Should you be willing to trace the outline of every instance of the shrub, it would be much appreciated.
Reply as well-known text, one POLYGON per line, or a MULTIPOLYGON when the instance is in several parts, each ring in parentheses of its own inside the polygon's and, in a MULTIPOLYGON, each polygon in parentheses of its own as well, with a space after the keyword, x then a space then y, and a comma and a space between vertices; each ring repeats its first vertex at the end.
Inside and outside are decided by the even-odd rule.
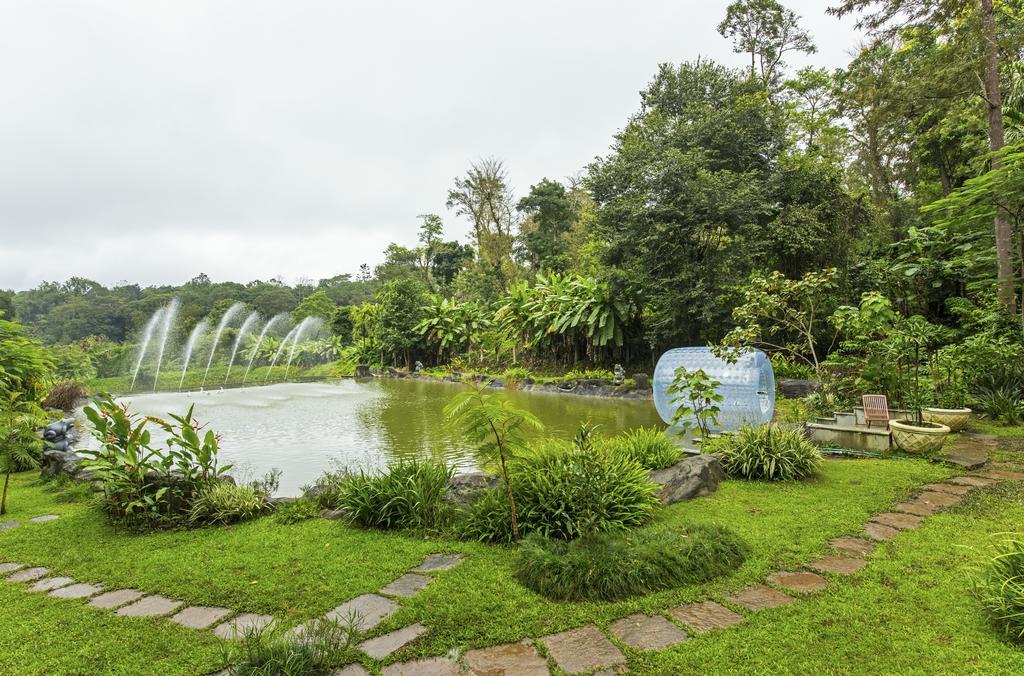
POLYGON ((522 367, 510 367, 505 370, 502 376, 506 387, 511 389, 516 387, 528 379, 532 378, 532 374, 530 370, 522 367))
POLYGON ((246 632, 237 645, 227 648, 224 653, 225 671, 233 676, 302 676, 328 674, 338 665, 356 657, 352 647, 355 635, 352 623, 345 624, 325 619, 317 619, 308 624, 299 636, 281 629, 266 629, 246 632))
POLYGON ((1010 536, 994 546, 994 552, 984 568, 974 576, 974 594, 992 621, 1005 636, 1017 642, 1024 642, 1024 541, 1018 536, 1010 536))
POLYGON ((615 374, 611 370, 596 368, 582 370, 578 369, 574 369, 566 373, 562 379, 565 381, 580 380, 604 380, 611 381, 615 378, 615 374))
POLYGON ((717 526, 695 526, 683 532, 672 530, 642 530, 627 534, 615 533, 598 534, 567 542, 532 535, 523 543, 516 564, 516 576, 527 587, 548 598, 569 601, 612 601, 689 584, 703 583, 736 570, 746 559, 748 548, 733 532, 717 526))
POLYGON ((982 409, 995 420, 1010 425, 1017 425, 1024 414, 1024 370, 1017 365, 996 364, 973 382, 972 393, 982 409))
POLYGON ((737 434, 722 437, 705 444, 704 451, 719 453, 722 466, 729 475, 748 479, 785 480, 801 479, 814 473, 822 460, 819 450, 804 437, 801 431, 772 425, 745 427, 737 434))
POLYGON ((274 519, 279 523, 286 525, 291 525, 318 516, 320 509, 315 500, 311 498, 304 497, 293 501, 285 502, 278 504, 274 510, 274 519))
POLYGON ((649 428, 638 428, 605 440, 600 444, 607 452, 620 455, 636 462, 646 468, 651 470, 662 469, 670 466, 681 460, 682 452, 662 431, 655 427, 649 428))
POLYGON ((78 382, 74 381, 63 381, 52 386, 49 391, 43 402, 43 406, 47 408, 58 409, 64 411, 72 411, 81 399, 87 396, 88 390, 85 386, 78 382))
POLYGON ((449 505, 444 499, 454 470, 442 463, 425 460, 402 460, 388 467, 385 473, 378 475, 369 475, 363 472, 348 475, 340 484, 337 508, 348 510, 351 522, 358 526, 385 529, 405 529, 432 530, 442 526, 449 511, 449 505))
POLYGON ((268 507, 264 494, 251 485, 239 485, 226 481, 217 481, 200 488, 191 505, 189 512, 189 522, 195 524, 229 524, 253 518, 266 511, 268 507))

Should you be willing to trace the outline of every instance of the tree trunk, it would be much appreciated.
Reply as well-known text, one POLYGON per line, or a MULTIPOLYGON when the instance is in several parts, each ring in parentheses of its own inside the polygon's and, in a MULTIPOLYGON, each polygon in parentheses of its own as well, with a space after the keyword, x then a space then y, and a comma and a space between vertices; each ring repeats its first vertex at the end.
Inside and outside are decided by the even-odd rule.
POLYGON ((2 494, 2 498, 0 498, 0 515, 4 515, 7 511, 6 506, 6 499, 7 497, 10 472, 6 472, 2 494))
MULTIPOLYGON (((998 46, 993 5, 993 0, 980 0, 984 65, 984 73, 983 80, 987 105, 990 149, 994 152, 1001 150, 1005 143, 1005 131, 1002 110, 1002 94, 1000 86, 999 71, 998 46)), ((1012 256, 1012 239, 1009 219, 1004 209, 998 208, 994 221, 995 238, 997 259, 998 293, 999 300, 1011 314, 1015 314, 1016 310, 1012 256)), ((993 157, 992 169, 999 169, 1002 165, 1002 159, 993 157)))

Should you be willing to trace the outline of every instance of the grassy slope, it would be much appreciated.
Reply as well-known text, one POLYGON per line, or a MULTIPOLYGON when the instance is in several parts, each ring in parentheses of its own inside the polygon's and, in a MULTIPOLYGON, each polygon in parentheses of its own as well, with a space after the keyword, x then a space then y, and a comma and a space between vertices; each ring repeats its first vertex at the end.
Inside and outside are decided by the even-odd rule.
MULTIPOLYGON (((723 484, 715 496, 665 508, 659 519, 667 525, 704 521, 728 524, 752 544, 754 555, 735 575, 710 585, 678 589, 619 603, 554 604, 523 589, 510 574, 512 551, 473 543, 429 541, 394 534, 368 533, 320 519, 285 527, 268 518, 234 527, 133 536, 114 531, 87 503, 59 501, 54 494, 35 484, 31 474, 17 476, 12 489, 12 518, 23 520, 49 511, 64 515, 61 520, 0 533, 0 559, 43 565, 81 580, 159 592, 198 604, 224 605, 241 610, 275 613, 294 623, 324 612, 350 597, 377 590, 434 551, 462 551, 468 559, 460 568, 442 574, 378 631, 384 631, 421 620, 432 629, 424 639, 395 655, 395 659, 442 653, 456 645, 468 648, 541 635, 594 621, 602 624, 637 610, 654 611, 692 600, 721 594, 758 580, 771 570, 798 565, 821 553, 829 537, 858 531, 871 512, 883 510, 918 484, 948 476, 949 470, 920 461, 864 461, 827 462, 819 478, 798 484, 773 485, 733 481, 723 484)), ((115 617, 76 607, 79 603, 27 596, 1 585, 0 628, 0 653, 18 657, 19 673, 73 673, 97 654, 111 672, 146 673, 136 665, 153 663, 146 656, 180 651, 175 645, 191 636, 168 626, 115 617), (21 622, 22 612, 32 615, 31 626, 68 627, 67 633, 54 628, 43 642, 21 622), (99 640, 82 640, 99 632, 99 640)), ((162 664, 159 673, 192 673, 217 666, 217 648, 203 634, 195 634, 194 643, 175 664, 162 664)), ((651 666, 673 671, 672 652, 651 666)))

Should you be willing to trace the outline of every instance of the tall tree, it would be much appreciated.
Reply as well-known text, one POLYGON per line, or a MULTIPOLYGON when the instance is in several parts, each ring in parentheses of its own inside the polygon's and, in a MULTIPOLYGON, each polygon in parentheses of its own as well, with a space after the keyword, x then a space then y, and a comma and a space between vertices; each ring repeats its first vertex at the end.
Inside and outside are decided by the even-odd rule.
POLYGON ((509 186, 507 173, 501 161, 491 158, 473 163, 465 176, 455 178, 455 184, 448 194, 447 207, 455 210, 457 215, 468 218, 472 224, 478 259, 490 268, 503 291, 509 278, 514 224, 513 197, 509 186))
POLYGON ((809 33, 799 26, 799 16, 791 10, 785 8, 775 0, 736 0, 728 6, 726 16, 717 28, 721 36, 733 39, 733 48, 736 53, 750 53, 750 78, 759 78, 766 87, 772 87, 778 82, 779 76, 785 65, 783 58, 787 53, 796 52, 808 54, 816 52, 816 47, 809 33))
POLYGON ((526 260, 536 270, 565 270, 568 266, 564 236, 572 226, 576 216, 574 206, 562 183, 545 178, 539 183, 532 186, 528 195, 518 202, 516 209, 528 217, 528 223, 523 224, 520 235, 526 260))

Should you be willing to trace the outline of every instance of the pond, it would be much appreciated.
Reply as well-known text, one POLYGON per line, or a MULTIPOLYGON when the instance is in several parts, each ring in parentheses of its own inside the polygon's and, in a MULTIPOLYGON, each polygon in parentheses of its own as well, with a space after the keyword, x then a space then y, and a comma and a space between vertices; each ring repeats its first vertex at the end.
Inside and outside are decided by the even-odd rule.
MULTIPOLYGON (((363 382, 347 379, 337 381, 298 383, 199 392, 157 393, 123 397, 133 412, 165 418, 167 412, 182 413, 194 402, 196 419, 221 435, 221 462, 234 464, 233 475, 242 480, 258 478, 274 467, 283 471, 278 495, 298 495, 302 486, 312 483, 322 472, 342 467, 375 470, 398 458, 433 457, 465 469, 475 467, 472 449, 446 424, 442 409, 454 394, 468 386, 456 384, 413 380, 379 379, 363 382)), ((641 426, 662 425, 652 402, 533 392, 507 391, 513 403, 534 413, 545 425, 547 435, 571 439, 580 424, 589 421, 607 435, 641 426)), ((154 427, 155 444, 163 445, 163 432, 154 427)))

